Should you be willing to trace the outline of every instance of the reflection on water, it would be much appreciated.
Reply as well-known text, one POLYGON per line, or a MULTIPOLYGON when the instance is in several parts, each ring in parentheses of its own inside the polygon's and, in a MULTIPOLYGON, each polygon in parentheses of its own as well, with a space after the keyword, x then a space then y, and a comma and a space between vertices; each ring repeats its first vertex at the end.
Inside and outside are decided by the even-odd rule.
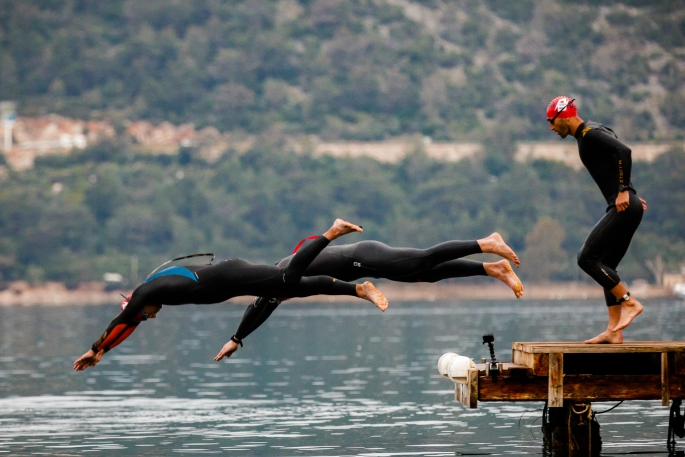
MULTIPOLYGON (((542 454, 541 417, 542 403, 481 403, 478 410, 469 410, 454 401, 452 384, 437 373, 436 362, 444 352, 453 351, 477 359, 490 355, 481 342, 482 333, 493 332, 498 360, 509 360, 511 341, 586 339, 606 327, 606 312, 599 302, 457 302, 398 304, 383 314, 361 303, 284 305, 228 362, 215 363, 212 358, 235 330, 244 309, 233 305, 166 307, 156 320, 143 323, 130 339, 107 355, 97 367, 77 374, 70 369, 74 359, 87 350, 117 311, 117 306, 72 308, 30 307, 0 308, 0 453, 12 455, 169 455, 173 453, 278 456, 300 455, 425 456, 542 454)), ((636 453, 664 454, 669 410, 655 402, 627 402, 599 417, 605 455, 636 453)), ((677 301, 653 301, 627 333, 627 339, 684 340, 685 308, 677 301)), ((598 413, 614 404, 593 404, 598 413)))

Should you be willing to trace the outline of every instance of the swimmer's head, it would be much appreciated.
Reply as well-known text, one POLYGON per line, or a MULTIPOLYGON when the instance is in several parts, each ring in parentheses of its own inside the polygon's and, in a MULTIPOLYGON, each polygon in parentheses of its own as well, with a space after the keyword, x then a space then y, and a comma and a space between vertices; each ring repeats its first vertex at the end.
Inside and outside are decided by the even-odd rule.
MULTIPOLYGON (((140 320, 144 320, 156 318, 157 313, 161 310, 162 306, 161 304, 149 304, 144 306, 139 315, 140 320)), ((121 311, 124 311, 132 297, 132 294, 127 297, 124 296, 124 300, 122 302, 120 307, 121 311)))
POLYGON ((551 101, 547 108, 547 120, 550 125, 550 130, 555 131, 560 137, 565 138, 573 130, 572 125, 577 125, 577 121, 583 122, 578 117, 577 107, 574 102, 574 100, 567 96, 558 96, 551 101))

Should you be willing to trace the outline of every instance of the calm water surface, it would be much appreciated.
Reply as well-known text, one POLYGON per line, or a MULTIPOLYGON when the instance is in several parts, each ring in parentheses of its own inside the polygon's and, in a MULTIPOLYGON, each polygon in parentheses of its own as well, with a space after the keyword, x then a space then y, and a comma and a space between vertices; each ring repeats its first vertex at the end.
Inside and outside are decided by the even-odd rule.
MULTIPOLYGON (((242 318, 243 306, 227 305, 166 307, 157 320, 145 322, 126 342, 109 353, 97 367, 76 374, 71 368, 74 359, 86 351, 118 311, 118 305, 83 307, 0 307, 0 454, 65 456, 91 454, 103 456, 197 454, 276 456, 425 456, 542 454, 541 415, 542 403, 481 403, 477 410, 467 410, 453 399, 453 384, 439 375, 435 366, 441 354, 451 351, 477 359, 488 356, 487 346, 481 344, 483 333, 494 332, 497 360, 510 360, 512 341, 580 340, 593 336, 606 327, 606 310, 598 301, 510 302, 462 301, 395 304, 384 314, 362 302, 283 305, 227 363, 212 360, 242 318)), ((599 417, 603 442, 603 455, 666 454, 668 408, 653 402, 628 402, 599 417)), ((625 334, 629 340, 685 340, 685 304, 676 300, 646 300, 646 310, 625 334)), ((597 403, 592 405, 599 413, 615 403, 597 403)))

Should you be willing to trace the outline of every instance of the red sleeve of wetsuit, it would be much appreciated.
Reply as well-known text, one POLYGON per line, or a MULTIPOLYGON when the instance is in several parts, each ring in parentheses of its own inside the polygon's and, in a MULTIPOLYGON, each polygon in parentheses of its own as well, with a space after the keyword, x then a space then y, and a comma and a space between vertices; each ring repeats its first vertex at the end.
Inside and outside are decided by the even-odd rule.
POLYGON ((91 349, 97 353, 101 350, 108 351, 122 343, 125 339, 129 337, 138 326, 139 322, 135 322, 133 323, 122 323, 116 324, 110 329, 111 325, 92 346, 91 349))
POLYGON ((104 349, 106 352, 118 345, 131 335, 143 318, 140 312, 143 307, 144 301, 136 298, 134 293, 133 299, 129 301, 128 305, 118 316, 113 319, 97 341, 92 345, 91 349, 96 353, 104 349))

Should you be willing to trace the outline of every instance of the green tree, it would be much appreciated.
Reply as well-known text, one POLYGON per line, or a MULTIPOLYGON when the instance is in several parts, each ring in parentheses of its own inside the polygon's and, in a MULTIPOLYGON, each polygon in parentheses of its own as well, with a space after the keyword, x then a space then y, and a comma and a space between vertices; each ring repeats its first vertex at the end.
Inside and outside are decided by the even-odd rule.
POLYGON ((565 230, 559 222, 546 216, 539 219, 525 239, 525 249, 521 255, 522 263, 522 274, 528 281, 547 282, 558 274, 568 268, 568 256, 562 245, 565 235, 565 230))

